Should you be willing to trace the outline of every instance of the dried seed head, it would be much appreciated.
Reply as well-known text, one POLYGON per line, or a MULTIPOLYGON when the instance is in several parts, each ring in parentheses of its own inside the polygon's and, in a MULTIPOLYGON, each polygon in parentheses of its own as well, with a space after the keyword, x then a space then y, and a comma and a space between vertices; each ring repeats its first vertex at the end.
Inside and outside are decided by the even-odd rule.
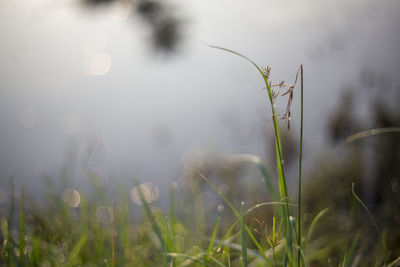
POLYGON ((266 66, 262 68, 262 72, 266 79, 269 79, 270 75, 271 67, 267 66, 266 66))

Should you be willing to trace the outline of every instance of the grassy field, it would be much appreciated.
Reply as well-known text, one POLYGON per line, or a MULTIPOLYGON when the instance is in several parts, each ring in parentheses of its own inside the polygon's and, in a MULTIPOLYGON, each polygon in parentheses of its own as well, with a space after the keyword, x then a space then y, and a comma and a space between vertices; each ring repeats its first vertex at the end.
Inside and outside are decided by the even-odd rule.
MULTIPOLYGON (((261 188, 258 184, 257 194, 244 196, 227 192, 224 180, 229 176, 241 175, 236 168, 227 167, 218 174, 223 178, 216 179, 212 169, 193 166, 185 185, 170 184, 169 193, 169 205, 168 212, 159 208, 157 202, 159 192, 152 184, 133 181, 134 190, 127 190, 123 185, 113 184, 118 196, 117 200, 111 200, 102 185, 94 183, 90 194, 76 188, 69 187, 67 182, 60 187, 53 185, 50 178, 46 183, 45 200, 37 202, 26 196, 23 188, 14 188, 14 178, 10 176, 6 212, 1 216, 0 266, 341 266, 400 266, 398 241, 400 225, 383 228, 357 193, 359 188, 354 184, 344 183, 344 188, 329 188, 326 194, 320 182, 310 180, 307 186, 302 183, 303 109, 303 66, 299 67, 293 83, 271 82, 271 68, 260 67, 248 58, 226 48, 212 47, 240 56, 252 64, 263 79, 271 110, 276 164, 274 172, 272 166, 266 166, 258 156, 243 154, 233 156, 230 160, 255 165, 263 179, 261 188), (299 130, 297 193, 293 196, 289 195, 281 137, 282 127, 290 128, 291 108, 295 90, 301 104, 301 118, 299 130), (278 114, 274 104, 278 98, 287 98, 287 106, 283 114, 278 114), (218 200, 211 210, 207 207, 206 191, 218 200), (344 201, 346 210, 328 202, 335 197, 344 201), (183 203, 187 211, 181 210, 183 203), (337 195, 331 198, 333 192, 337 195)), ((346 142, 354 142, 358 139, 381 133, 398 132, 398 128, 388 128, 352 135, 346 142)), ((356 161, 348 161, 338 167, 331 164, 328 168, 349 170, 345 177, 357 171, 356 161)), ((248 185, 232 180, 229 188, 240 191, 248 185)), ((250 180, 248 186, 253 186, 250 180)))

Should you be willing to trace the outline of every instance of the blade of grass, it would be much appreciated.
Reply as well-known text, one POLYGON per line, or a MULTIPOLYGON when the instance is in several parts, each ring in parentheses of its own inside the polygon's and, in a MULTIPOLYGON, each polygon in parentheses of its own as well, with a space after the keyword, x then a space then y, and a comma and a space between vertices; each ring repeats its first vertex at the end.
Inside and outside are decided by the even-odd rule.
MULTIPOLYGON (((214 257, 210 255, 206 252, 201 249, 200 247, 196 246, 194 248, 198 249, 202 255, 214 262, 217 266, 225 267, 225 265, 219 261, 214 257)), ((215 266, 214 264, 213 266, 215 266)))
POLYGON ((241 234, 242 252, 242 265, 243 267, 247 267, 248 265, 247 254, 247 250, 246 233, 246 229, 244 218, 243 208, 244 206, 244 202, 242 202, 241 205, 241 234))
MULTIPOLYGON (((272 205, 280 205, 282 206, 287 204, 283 202, 263 202, 265 203, 260 203, 255 205, 246 211, 244 215, 246 216, 253 211, 259 208, 272 205)), ((240 223, 240 218, 237 218, 236 220, 230 227, 227 231, 222 239, 223 240, 227 239, 227 238, 238 223, 240 223)), ((295 204, 290 204, 293 205, 295 204)))
MULTIPOLYGON (((214 184, 206 177, 202 174, 203 173, 198 172, 199 176, 213 188, 223 199, 231 209, 233 211, 237 218, 240 218, 240 214, 238 212, 230 202, 214 184)), ((267 257, 266 257, 264 252, 262 248, 254 236, 249 228, 245 225, 246 230, 249 236, 253 242, 254 244, 258 249, 260 253, 265 260, 269 266, 273 266, 272 265, 267 257)))
POLYGON ((329 207, 328 207, 319 212, 314 218, 309 228, 306 239, 305 248, 307 248, 311 238, 313 232, 317 224, 324 215, 327 214, 330 209, 329 207))
POLYGON ((136 183, 136 187, 139 193, 139 196, 143 206, 145 212, 147 216, 150 221, 152 228, 155 233, 161 244, 163 252, 166 249, 165 246, 164 238, 163 238, 161 229, 156 220, 152 212, 149 204, 146 199, 139 183, 137 181, 136 183))
POLYGON ((213 230, 208 247, 207 252, 208 255, 211 255, 212 251, 214 246, 215 240, 217 233, 220 221, 220 216, 218 216, 216 220, 215 226, 214 226, 213 230))
POLYGON ((78 242, 76 243, 71 252, 69 256, 68 262, 67 262, 66 266, 76 266, 77 264, 77 259, 79 255, 79 253, 83 246, 86 242, 87 241, 87 237, 86 235, 82 235, 78 242))
MULTIPOLYGON (((176 253, 167 253, 168 257, 176 258, 179 257, 185 258, 189 261, 186 261, 179 265, 180 266, 187 266, 193 263, 194 262, 202 264, 204 266, 211 266, 205 262, 195 257, 182 253, 178 253, 174 252, 176 253)), ((200 254, 198 254, 202 257, 204 255, 200 254)))
POLYGON ((115 265, 115 246, 116 228, 116 218, 117 214, 116 209, 116 201, 114 201, 113 210, 114 219, 112 223, 111 230, 112 231, 111 236, 112 245, 111 252, 111 266, 114 267, 115 265))
MULTIPOLYGON (((383 259, 380 260, 383 260, 385 263, 386 257, 385 244, 382 237, 381 233, 377 224, 373 217, 368 208, 364 203, 358 196, 355 192, 355 185, 356 184, 352 183, 352 195, 363 208, 366 212, 370 218, 375 228, 378 238, 378 239, 380 242, 382 252, 383 256, 383 259)), ((378 263, 381 264, 381 262, 378 263)))
POLYGON ((14 221, 15 203, 15 197, 14 180, 12 175, 9 176, 9 177, 11 193, 10 201, 10 205, 8 217, 8 222, 7 227, 8 225, 8 240, 7 244, 8 264, 9 266, 13 266, 15 265, 14 260, 14 246, 13 241, 11 237, 12 230, 12 226, 14 221))
POLYGON ((21 208, 20 215, 20 220, 19 239, 19 265, 22 266, 24 265, 25 247, 26 224, 25 208, 24 203, 24 189, 22 186, 21 193, 21 197, 20 202, 21 205, 20 210, 21 208))
POLYGON ((300 118, 301 116, 300 127, 300 135, 299 156, 299 164, 298 185, 298 237, 297 237, 299 249, 298 247, 298 266, 300 266, 300 260, 301 238, 301 195, 302 179, 301 181, 302 175, 302 150, 303 144, 302 146, 303 140, 303 88, 303 65, 300 65, 300 72, 301 90, 301 94, 300 107, 301 111, 300 118))
MULTIPOLYGON (((281 200, 286 202, 285 208, 283 212, 285 220, 285 228, 287 236, 291 239, 291 236, 293 229, 288 229, 292 226, 289 221, 290 214, 289 203, 289 199, 284 170, 283 167, 283 158, 279 127, 278 122, 277 115, 274 104, 272 93, 268 79, 264 74, 260 67, 253 61, 247 57, 239 53, 232 50, 217 46, 209 45, 210 47, 228 52, 236 55, 243 58, 252 64, 258 71, 261 75, 265 83, 270 103, 275 136, 276 159, 278 174, 279 185, 279 189, 281 200)), ((292 253, 292 245, 289 241, 288 244, 287 253, 292 253)))
POLYGON ((265 182, 267 186, 267 188, 271 196, 274 201, 278 201, 278 197, 276 194, 276 190, 271 180, 265 167, 262 163, 260 158, 258 156, 250 154, 235 154, 230 157, 231 161, 238 162, 245 162, 254 163, 257 167, 262 175, 265 182))
POLYGON ((399 257, 393 261, 390 263, 389 263, 387 267, 392 267, 396 266, 396 264, 400 262, 400 257, 399 257))
POLYGON ((350 266, 351 260, 352 260, 355 249, 358 244, 361 234, 361 233, 362 232, 358 231, 353 239, 352 244, 347 254, 346 259, 346 263, 342 266, 346 267, 350 266))
POLYGON ((348 137, 344 140, 344 143, 350 143, 358 140, 364 138, 375 135, 379 134, 390 133, 400 132, 400 127, 386 127, 384 128, 379 128, 362 131, 352 135, 348 137))

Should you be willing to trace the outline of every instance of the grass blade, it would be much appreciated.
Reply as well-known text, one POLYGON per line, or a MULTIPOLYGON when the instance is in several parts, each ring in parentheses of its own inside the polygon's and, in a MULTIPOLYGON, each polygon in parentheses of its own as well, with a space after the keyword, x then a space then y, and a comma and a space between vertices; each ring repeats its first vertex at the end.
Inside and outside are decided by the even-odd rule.
POLYGON ((301 90, 301 94, 300 107, 301 111, 300 118, 301 118, 300 123, 300 135, 299 156, 299 164, 298 185, 298 235, 297 239, 298 243, 298 260, 297 265, 300 266, 300 261, 301 239, 301 199, 302 177, 302 158, 303 136, 303 65, 300 65, 300 72, 301 90))
MULTIPOLYGON (((381 244, 381 247, 383 255, 383 260, 384 262, 386 257, 385 246, 381 233, 377 224, 373 217, 368 208, 364 203, 358 196, 355 192, 355 185, 356 184, 352 183, 352 195, 363 208, 366 212, 370 218, 374 226, 379 240, 381 244)), ((381 264, 380 262, 379 264, 381 264)))
POLYGON ((150 221, 152 227, 161 244, 163 251, 165 251, 167 249, 165 245, 165 243, 160 226, 158 224, 152 212, 149 204, 146 199, 141 187, 141 185, 137 182, 136 181, 136 186, 138 193, 139 191, 139 196, 143 206, 146 215, 150 221))
POLYGON ((78 242, 77 242, 73 248, 69 257, 69 259, 66 265, 69 266, 76 266, 77 264, 77 259, 79 255, 79 253, 83 246, 86 242, 87 241, 87 237, 86 235, 82 235, 78 242))
POLYGON ((358 140, 364 138, 375 135, 379 134, 390 133, 400 132, 400 127, 386 127, 384 128, 379 128, 362 131, 352 135, 348 137, 344 140, 344 143, 350 143, 358 140))
POLYGON ((262 175, 265 182, 267 186, 267 188, 274 202, 279 200, 277 195, 276 194, 276 190, 272 182, 264 165, 262 164, 261 160, 258 156, 250 154, 235 154, 230 157, 230 161, 231 160, 235 162, 245 162, 254 163, 257 167, 262 175))
POLYGON ((242 202, 241 205, 241 234, 242 252, 242 265, 243 267, 247 267, 248 266, 247 255, 247 251, 246 232, 246 228, 244 218, 243 208, 244 206, 244 202, 242 202))
MULTIPOLYGON (((208 180, 209 179, 202 174, 203 173, 198 172, 198 173, 202 179, 210 185, 221 197, 227 204, 229 206, 236 216, 236 217, 240 219, 242 217, 230 202, 222 193, 212 182, 208 180)), ((250 229, 245 225, 245 226, 247 233, 253 242, 254 244, 258 249, 260 253, 265 260, 269 266, 273 266, 272 265, 266 256, 264 251, 260 245, 257 240, 254 236, 250 229)))
POLYGON ((21 204, 20 219, 20 223, 19 238, 20 236, 19 245, 19 265, 22 266, 24 265, 25 245, 26 225, 25 207, 24 204, 24 189, 22 186, 21 193, 21 198, 20 200, 21 204))
POLYGON ((313 232, 317 224, 324 215, 327 214, 330 209, 329 207, 328 207, 319 212, 314 218, 309 228, 306 239, 305 248, 307 248, 311 238, 313 232))
POLYGON ((207 254, 210 255, 211 255, 213 247, 214 247, 215 240, 217 233, 220 221, 220 217, 218 216, 213 230, 209 244, 207 251, 207 254))

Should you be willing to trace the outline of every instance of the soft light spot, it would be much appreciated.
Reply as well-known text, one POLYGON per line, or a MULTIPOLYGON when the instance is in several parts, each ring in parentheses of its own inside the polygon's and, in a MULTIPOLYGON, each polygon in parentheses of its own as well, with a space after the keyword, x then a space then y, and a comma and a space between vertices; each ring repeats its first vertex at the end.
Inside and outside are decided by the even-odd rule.
POLYGON ((83 43, 82 46, 83 53, 89 56, 92 56, 101 53, 105 51, 107 47, 107 37, 104 33, 100 32, 98 33, 93 33, 87 36, 87 37, 83 43))
POLYGON ((132 12, 132 5, 130 1, 124 0, 122 1, 115 1, 110 10, 110 17, 113 19, 122 21, 127 19, 130 16, 132 12))
MULTIPOLYGON (((147 182, 146 183, 140 184, 139 187, 143 195, 144 200, 148 203, 151 203, 156 201, 159 197, 159 191, 158 187, 151 183, 147 182)), ((131 197, 134 202, 139 205, 143 205, 141 197, 137 186, 131 189, 131 197)))
POLYGON ((28 109, 23 110, 21 114, 21 122, 23 126, 24 127, 28 129, 33 127, 34 126, 35 126, 37 119, 37 115, 35 111, 31 108, 26 108, 28 109))
POLYGON ((103 206, 101 206, 97 208, 96 212, 96 216, 99 222, 105 224, 109 224, 113 222, 114 221, 114 217, 113 210, 109 207, 103 206))
POLYGON ((217 210, 218 212, 222 213, 224 211, 225 207, 222 205, 218 205, 217 210))
POLYGON ((111 68, 112 62, 111 56, 110 55, 105 53, 100 53, 102 54, 95 54, 97 55, 87 57, 84 62, 84 73, 88 75, 97 76, 101 76, 107 74, 111 68))
POLYGON ((223 195, 226 195, 229 191, 229 186, 225 184, 223 184, 219 186, 219 189, 223 195))
POLYGON ((63 198, 64 202, 70 206, 70 207, 75 208, 79 206, 80 202, 80 195, 78 191, 74 189, 70 188, 68 188, 64 190, 63 194, 63 198))

